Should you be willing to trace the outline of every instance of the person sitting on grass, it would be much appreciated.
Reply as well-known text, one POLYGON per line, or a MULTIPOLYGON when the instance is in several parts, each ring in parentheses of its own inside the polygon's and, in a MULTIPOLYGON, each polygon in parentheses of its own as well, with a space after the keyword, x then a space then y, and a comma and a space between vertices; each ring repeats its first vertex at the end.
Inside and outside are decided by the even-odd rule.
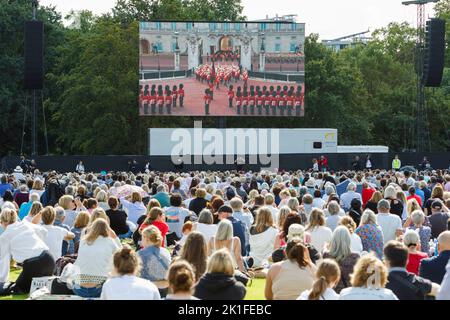
POLYGON ((192 295, 194 289, 195 279, 195 274, 193 268, 191 264, 184 260, 178 260, 170 266, 168 273, 169 289, 170 293, 166 296, 165 300, 199 300, 192 295))
POLYGON ((47 234, 45 238, 45 242, 49 248, 50 252, 54 258, 55 262, 62 256, 63 241, 68 241, 72 240, 75 236, 73 233, 64 228, 56 226, 54 224, 56 217, 56 210, 52 207, 48 206, 41 210, 39 214, 41 217, 44 228, 47 230, 47 234))
POLYGON ((156 286, 148 280, 136 276, 139 272, 141 262, 139 256, 128 246, 124 246, 123 248, 115 253, 113 257, 114 268, 113 273, 113 277, 109 278, 103 285, 100 299, 105 300, 160 300, 160 295, 156 286))
POLYGON ((234 270, 235 272, 233 261, 229 250, 224 248, 214 252, 208 262, 206 274, 200 279, 195 288, 194 296, 203 300, 243 300, 246 294, 246 287, 234 277, 234 270))
POLYGON ((163 239, 161 232, 156 226, 151 225, 143 230, 142 235, 142 241, 143 249, 138 251, 138 253, 142 261, 141 277, 155 283, 160 290, 160 294, 164 297, 167 293, 168 283, 167 285, 166 276, 171 261, 171 257, 169 251, 163 247, 161 247, 163 239))
POLYGON ((29 293, 33 277, 37 277, 52 276, 55 269, 55 261, 44 240, 47 230, 39 225, 18 221, 17 211, 10 209, 2 209, 0 216, 0 223, 4 231, 0 236, 0 295, 21 294, 29 293), (7 286, 3 286, 8 282, 9 276, 11 259, 22 264, 22 271, 15 283, 11 283, 7 286))
POLYGON ((74 264, 78 271, 74 278, 73 290, 76 295, 86 298, 97 298, 101 295, 103 283, 107 280, 108 275, 112 268, 112 259, 114 254, 121 246, 120 242, 114 232, 109 226, 108 222, 102 218, 97 218, 89 227, 87 235, 80 241, 78 256, 74 264))
POLYGON ((340 279, 340 269, 338 264, 334 260, 330 259, 323 259, 320 263, 317 269, 316 274, 316 279, 311 290, 307 290, 303 292, 296 300, 338 300, 339 296, 333 289, 336 286, 340 279))

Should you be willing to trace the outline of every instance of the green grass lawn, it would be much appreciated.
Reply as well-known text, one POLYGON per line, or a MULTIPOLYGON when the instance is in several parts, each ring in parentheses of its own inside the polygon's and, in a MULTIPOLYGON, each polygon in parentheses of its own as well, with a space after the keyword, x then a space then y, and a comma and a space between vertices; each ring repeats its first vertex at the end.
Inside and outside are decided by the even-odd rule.
MULTIPOLYGON (((24 300, 28 298, 28 297, 27 293, 26 295, 17 295, 11 296, 13 295, 8 296, 0 297, 0 300, 24 300)), ((9 281, 15 281, 19 275, 21 271, 22 270, 12 270, 10 273, 9 281)))
MULTIPOLYGON (((264 295, 265 279, 253 279, 252 284, 247 286, 247 293, 244 300, 265 300, 264 295)), ((16 295, 14 296, 8 296, 0 297, 0 300, 24 300, 28 298, 28 295, 16 295)), ((20 274, 21 270, 10 271, 10 281, 15 281, 20 274)))
POLYGON ((265 300, 264 293, 265 283, 265 279, 253 279, 252 284, 247 286, 247 293, 245 297, 245 300, 265 300))

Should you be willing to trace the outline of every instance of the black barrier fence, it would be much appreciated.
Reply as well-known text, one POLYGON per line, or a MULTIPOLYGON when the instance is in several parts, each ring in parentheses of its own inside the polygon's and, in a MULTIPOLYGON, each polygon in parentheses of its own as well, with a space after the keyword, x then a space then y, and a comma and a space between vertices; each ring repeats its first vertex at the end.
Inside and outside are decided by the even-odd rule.
MULTIPOLYGON (((135 159, 138 163, 138 170, 142 170, 148 160, 153 170, 166 171, 174 170, 175 167, 170 156, 119 155, 121 156, 107 155, 109 156, 39 156, 35 158, 39 169, 43 171, 54 170, 62 172, 74 171, 76 166, 79 161, 83 161, 87 171, 99 172, 103 170, 108 171, 124 171, 128 170, 128 161, 135 159)), ((450 166, 450 152, 436 152, 434 153, 398 153, 399 157, 402 162, 402 166, 410 165, 418 167, 425 155, 430 162, 432 167, 436 169, 448 169, 450 166)), ((321 154, 284 154, 279 156, 279 163, 276 168, 288 170, 307 169, 312 168, 312 159, 318 158, 321 154)), ((335 170, 345 170, 352 169, 351 164, 355 157, 359 155, 363 167, 365 164, 365 158, 367 154, 346 154, 324 154, 328 160, 330 169, 335 170)), ((183 171, 208 170, 231 170, 236 169, 236 165, 226 163, 226 156, 221 157, 223 164, 206 164, 201 158, 199 164, 194 163, 194 156, 191 156, 191 164, 185 163, 183 167, 183 171)), ((390 169, 395 153, 375 154, 371 154, 371 160, 374 168, 386 169, 390 169)), ((247 155, 245 164, 242 169, 257 171, 274 165, 261 163, 259 156, 251 156, 247 155), (256 163, 250 163, 252 159, 256 159, 256 163)), ((8 157, 4 157, 1 162, 1 171, 12 171, 19 164, 20 160, 18 156, 12 156, 8 157)))
POLYGON ((262 72, 248 71, 249 75, 251 78, 255 78, 267 80, 283 81, 288 82, 294 82, 301 83, 305 82, 305 77, 304 75, 296 74, 288 74, 276 73, 262 72))
POLYGON ((186 77, 190 77, 192 74, 192 70, 186 70, 182 71, 168 71, 148 72, 141 72, 140 74, 141 80, 165 79, 169 78, 186 77))

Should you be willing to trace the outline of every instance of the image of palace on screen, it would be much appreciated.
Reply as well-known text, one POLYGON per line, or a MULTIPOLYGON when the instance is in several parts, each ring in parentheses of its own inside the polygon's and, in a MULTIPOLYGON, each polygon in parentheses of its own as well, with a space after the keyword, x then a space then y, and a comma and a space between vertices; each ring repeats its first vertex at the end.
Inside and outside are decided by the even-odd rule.
POLYGON ((296 23, 294 15, 273 20, 269 19, 251 22, 140 22, 140 79, 139 108, 141 116, 262 116, 295 117, 304 117, 305 76, 304 61, 305 23, 296 23))

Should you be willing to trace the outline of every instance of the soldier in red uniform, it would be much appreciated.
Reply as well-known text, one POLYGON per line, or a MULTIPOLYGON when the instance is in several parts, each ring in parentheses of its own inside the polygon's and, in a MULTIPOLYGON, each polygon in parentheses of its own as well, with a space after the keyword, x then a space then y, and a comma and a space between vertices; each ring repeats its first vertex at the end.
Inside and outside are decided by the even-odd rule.
POLYGON ((232 108, 233 106, 233 100, 235 95, 234 94, 233 86, 231 84, 229 87, 228 94, 229 104, 229 108, 232 108))
POLYGON ((251 115, 254 115, 255 107, 256 103, 256 99, 254 91, 251 91, 249 96, 248 101, 250 112, 251 115))
POLYGON ((296 112, 296 116, 300 116, 301 114, 302 100, 303 102, 302 93, 298 91, 297 90, 296 95, 294 100, 294 104, 296 112))
POLYGON ((242 101, 243 114, 246 115, 247 115, 248 100, 248 93, 245 89, 244 87, 244 91, 242 101))
POLYGON ((159 111, 159 114, 163 114, 164 100, 165 102, 164 94, 162 90, 159 90, 157 94, 157 103, 159 111))
POLYGON ((171 90, 167 90, 165 99, 165 103, 167 110, 167 114, 171 115, 171 109, 173 101, 171 90))
POLYGON ((216 89, 219 90, 219 85, 221 81, 221 77, 219 74, 215 79, 216 89))
POLYGON ((210 90, 208 89, 206 89, 205 92, 204 99, 205 115, 209 115, 209 110, 210 104, 212 99, 211 98, 210 90))
POLYGON ((209 95, 211 96, 211 100, 214 100, 214 81, 208 81, 209 91, 209 95))
POLYGON ((281 91, 278 100, 278 106, 280 111, 280 115, 283 116, 285 115, 285 99, 283 91, 281 91))
POLYGON ((238 115, 241 114, 242 99, 241 92, 238 90, 236 94, 236 103, 237 113, 238 115))
POLYGON ((256 99, 256 104, 258 112, 258 116, 259 114, 261 117, 262 113, 263 101, 264 101, 263 94, 260 90, 258 93, 258 95, 256 99))
POLYGON ((273 91, 271 99, 271 103, 272 115, 275 116, 276 116, 276 112, 278 105, 278 99, 275 91, 274 93, 273 91))
POLYGON ((179 97, 180 107, 183 107, 184 105, 184 97, 185 93, 184 90, 184 86, 185 85, 181 84, 180 83, 178 93, 179 97))
POLYGON ((178 92, 177 87, 175 84, 172 89, 172 95, 173 105, 172 103, 173 108, 176 108, 177 104, 178 96, 178 92))
POLYGON ((271 102, 271 98, 269 92, 270 91, 266 91, 265 94, 263 101, 267 117, 269 115, 270 111, 271 102))
POLYGON ((153 114, 153 116, 156 112, 156 108, 157 98, 156 92, 157 91, 153 90, 150 95, 151 114, 153 114))
POLYGON ((293 94, 290 90, 286 98, 286 105, 288 112, 288 116, 292 116, 292 112, 294 103, 294 99, 293 94))

